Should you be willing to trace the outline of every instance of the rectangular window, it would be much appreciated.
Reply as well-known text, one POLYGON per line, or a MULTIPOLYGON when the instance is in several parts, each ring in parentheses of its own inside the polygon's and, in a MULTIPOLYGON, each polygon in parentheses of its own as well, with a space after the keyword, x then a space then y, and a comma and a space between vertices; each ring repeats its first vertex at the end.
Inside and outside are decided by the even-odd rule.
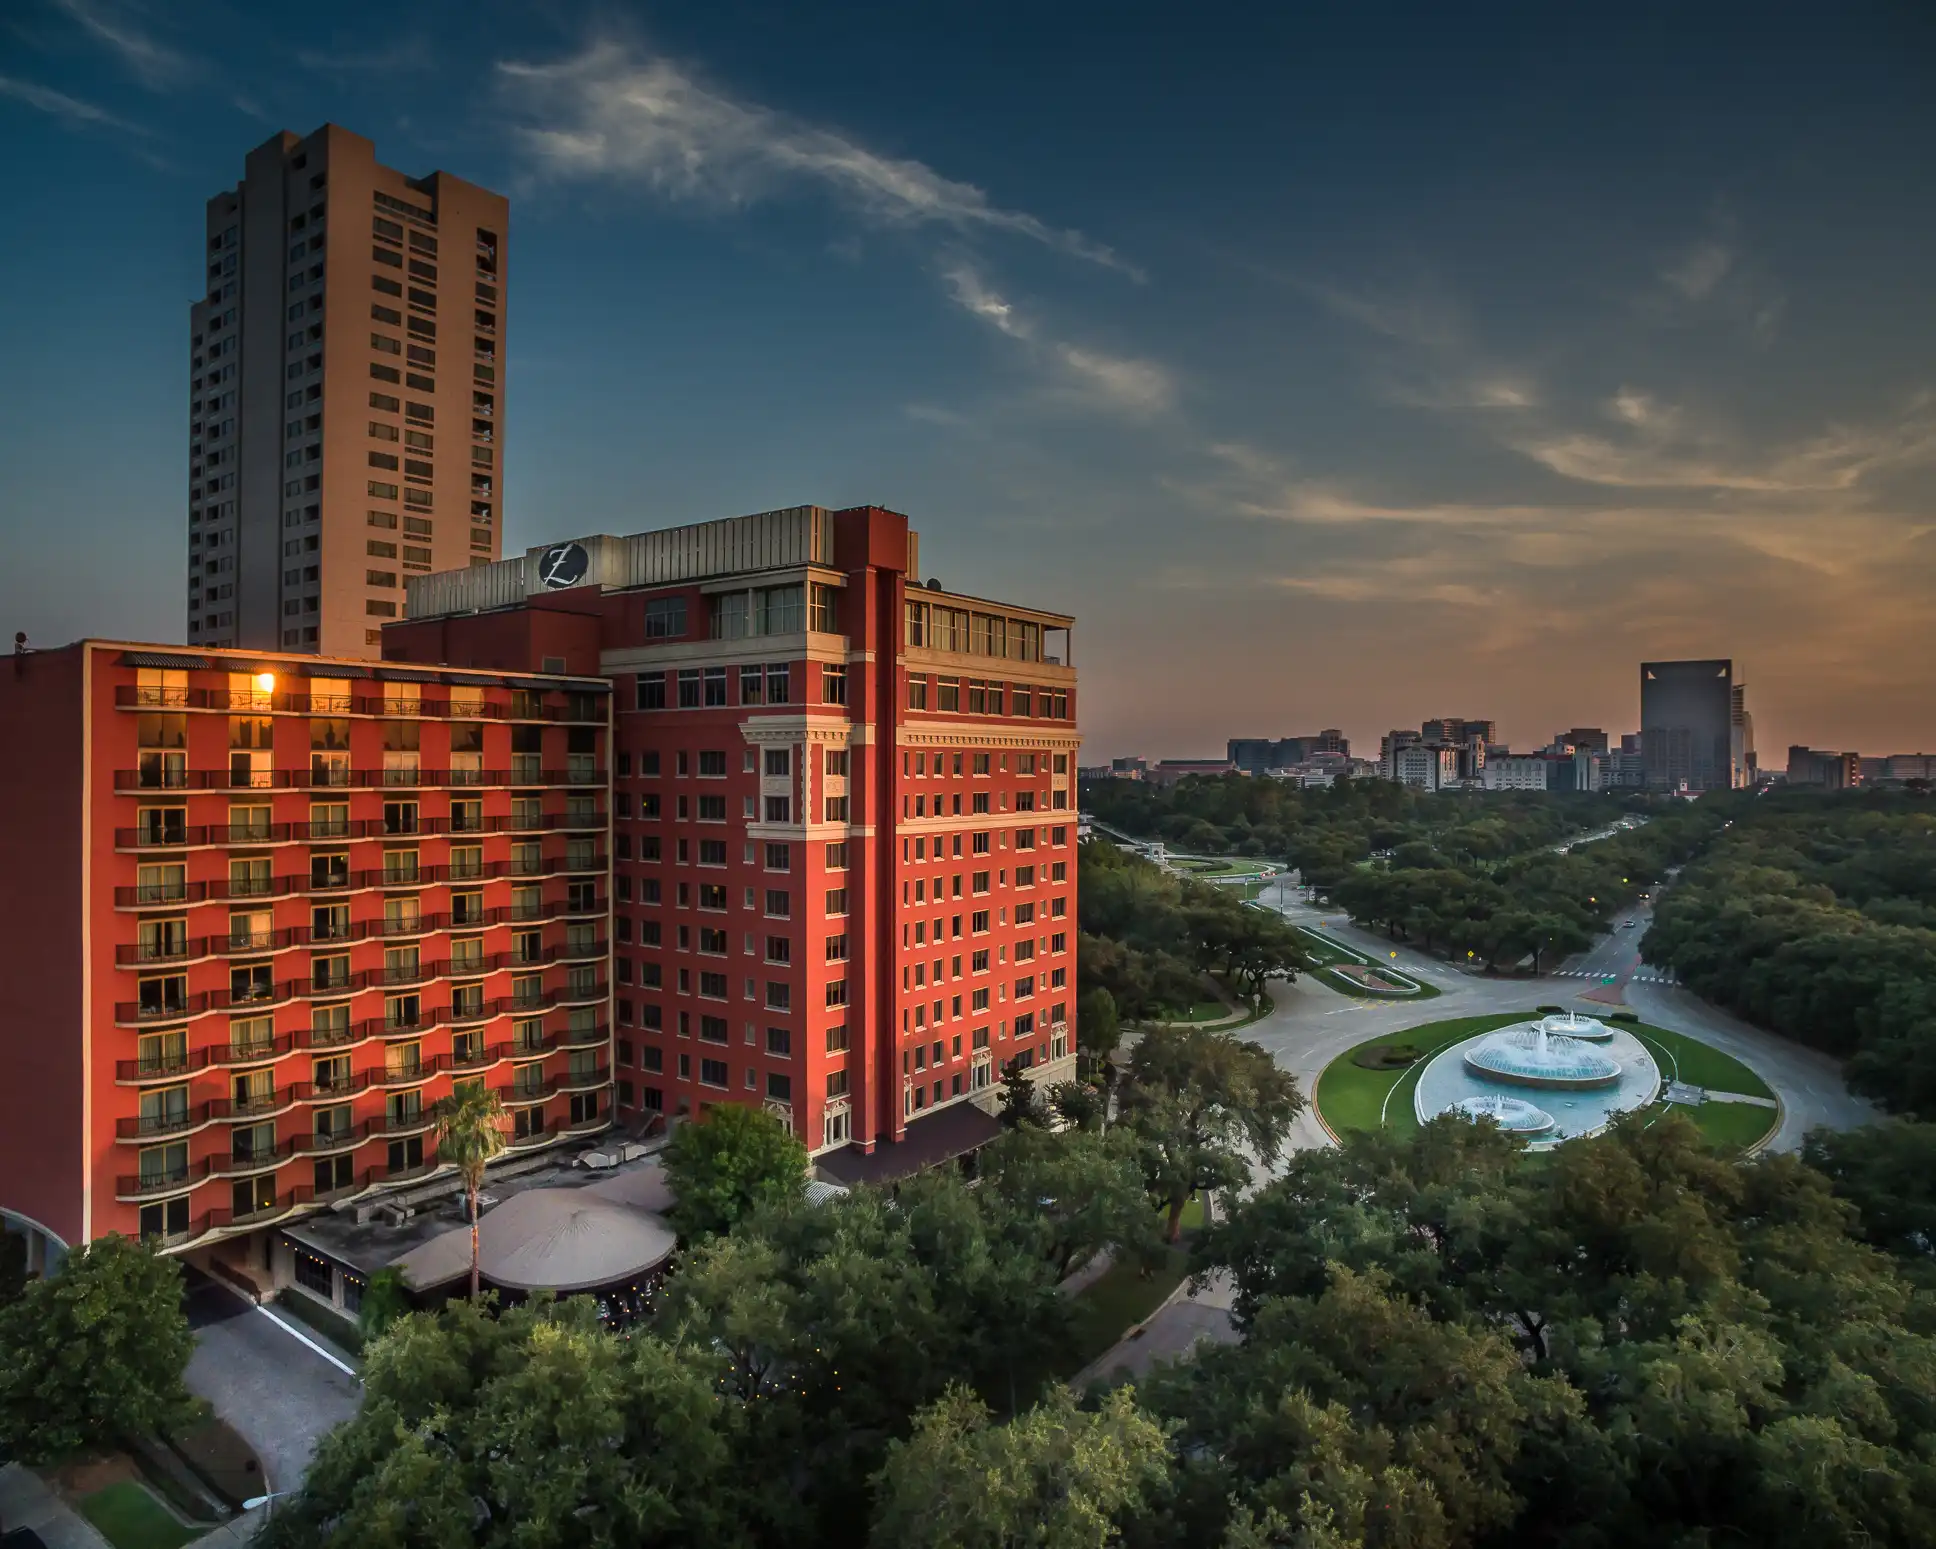
POLYGON ((647 639, 680 637, 686 634, 686 599, 681 596, 652 598, 646 602, 644 620, 644 632, 647 639))
POLYGON ((678 704, 680 708, 695 708, 700 706, 701 698, 701 675, 699 669, 680 669, 678 676, 678 704))
POLYGON ((713 1059, 702 1059, 700 1063, 700 1084, 723 1088, 728 1085, 728 1067, 725 1061, 713 1059))
POLYGON ((845 1052, 849 1046, 847 1025, 843 1024, 827 1027, 825 1035, 825 1048, 828 1053, 845 1052))
POLYGON ((639 710, 658 710, 666 707, 666 678, 663 672, 638 675, 636 688, 637 692, 636 705, 639 710))
POLYGON ((844 665, 826 664, 821 669, 822 699, 824 703, 844 706, 847 702, 847 673, 844 665))
POLYGON ((829 916, 840 916, 848 914, 848 894, 845 888, 828 889, 825 895, 825 913, 829 916))
POLYGON ((824 866, 828 871, 843 870, 848 869, 848 848, 845 840, 826 844, 824 848, 824 866))
POLYGON ((908 680, 908 690, 907 705, 910 710, 926 710, 928 706, 928 679, 924 676, 910 676, 908 680))

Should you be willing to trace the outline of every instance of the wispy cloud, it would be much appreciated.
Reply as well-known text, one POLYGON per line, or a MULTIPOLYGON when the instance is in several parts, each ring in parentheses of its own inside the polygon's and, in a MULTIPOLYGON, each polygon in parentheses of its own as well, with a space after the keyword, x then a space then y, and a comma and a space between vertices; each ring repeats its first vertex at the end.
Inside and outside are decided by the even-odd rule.
POLYGON ((1720 431, 1697 424, 1686 411, 1630 389, 1622 389, 1605 405, 1605 414, 1626 429, 1617 437, 1584 430, 1555 430, 1512 439, 1506 444, 1556 473, 1583 483, 1621 488, 1700 490, 1771 496, 1819 496, 1851 493, 1876 474, 1936 458, 1936 405, 1927 393, 1916 396, 1899 415, 1877 426, 1834 425, 1803 440, 1762 448, 1744 448, 1720 431))
POLYGON ((1091 403, 1136 416, 1148 416, 1173 407, 1178 393, 1171 373, 1157 362, 1113 354, 1046 335, 1039 325, 991 287, 975 266, 958 259, 942 275, 951 297, 963 310, 1002 334, 1027 346, 1034 357, 1047 363, 1069 388, 1091 403))
POLYGON ((1449 348, 1465 344, 1468 334, 1466 322, 1459 310, 1446 299, 1423 288, 1399 292, 1354 291, 1321 282, 1297 281, 1296 285, 1328 311, 1396 342, 1430 348, 1449 348))
POLYGON ((1003 233, 1140 278, 1140 271, 1105 245, 1024 212, 1000 207, 975 185, 944 176, 920 161, 878 154, 846 134, 707 87, 674 61, 607 40, 556 64, 502 63, 500 73, 522 96, 531 121, 519 131, 526 152, 540 172, 558 178, 604 177, 635 180, 670 196, 738 207, 801 188, 815 188, 872 224, 890 227, 941 226, 962 233, 1003 233))
POLYGON ((1731 214, 1722 209, 1711 216, 1709 231, 1666 257, 1657 267, 1651 287, 1641 295, 1636 307, 1643 318, 1658 324, 1683 325, 1717 317, 1740 331, 1754 345, 1765 347, 1775 342, 1788 305, 1784 291, 1752 258, 1731 214))
POLYGON ((54 0, 55 4, 96 41, 114 53, 133 76, 150 90, 163 91, 179 87, 197 78, 202 73, 199 64, 188 55, 155 39, 136 21, 139 11, 135 6, 105 4, 100 0, 54 0))
POLYGON ((0 96, 11 98, 73 126, 94 125, 145 136, 149 131, 96 105, 54 90, 10 77, 0 76, 0 96))
POLYGON ((1704 300, 1728 273, 1734 262, 1734 254, 1728 246, 1718 241, 1704 239, 1662 268, 1660 278, 1670 288, 1691 301, 1704 300))

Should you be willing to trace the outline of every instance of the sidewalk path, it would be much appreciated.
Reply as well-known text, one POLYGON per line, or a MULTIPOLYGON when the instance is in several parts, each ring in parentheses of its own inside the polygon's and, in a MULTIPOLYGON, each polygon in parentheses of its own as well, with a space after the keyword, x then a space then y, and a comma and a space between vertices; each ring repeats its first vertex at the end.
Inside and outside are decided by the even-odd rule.
POLYGON ((10 1464, 0 1467, 0 1522, 7 1531, 28 1527, 35 1532, 49 1549, 111 1549, 107 1541, 90 1523, 56 1494, 39 1476, 21 1464, 10 1464))

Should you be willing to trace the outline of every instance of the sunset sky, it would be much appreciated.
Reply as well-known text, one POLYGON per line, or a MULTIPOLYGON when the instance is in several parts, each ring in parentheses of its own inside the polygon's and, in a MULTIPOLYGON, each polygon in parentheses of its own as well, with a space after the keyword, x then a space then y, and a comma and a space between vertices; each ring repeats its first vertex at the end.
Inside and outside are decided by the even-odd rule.
POLYGON ((1344 727, 1360 745, 1431 715, 1490 717, 1522 748, 1578 723, 1634 730, 1641 657, 1733 656, 1769 763, 1792 741, 1878 753, 1936 748, 1936 26, 1930 7, 927 5, 182 4, 15 0, 0 31, 0 627, 50 644, 84 634, 182 638, 189 302, 199 292, 203 203, 272 132, 341 122, 409 173, 443 169, 510 194, 505 547, 798 505, 888 504, 921 529, 923 568, 951 587, 1075 612, 1086 759, 1220 754, 1225 738, 1344 727))

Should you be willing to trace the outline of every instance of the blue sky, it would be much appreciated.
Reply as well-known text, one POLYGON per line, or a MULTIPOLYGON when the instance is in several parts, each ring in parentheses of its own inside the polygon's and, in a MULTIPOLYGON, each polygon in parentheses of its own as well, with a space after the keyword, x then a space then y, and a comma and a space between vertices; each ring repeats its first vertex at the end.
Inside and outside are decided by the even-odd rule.
POLYGON ((952 587, 1075 611, 1089 756, 1216 753, 1225 738, 1342 726, 1358 740, 1441 713, 1494 717, 1521 747, 1577 723, 1632 730, 1642 656, 1732 655, 1753 699, 1765 758, 1794 740, 1874 752, 1936 747, 1936 26, 1919 7, 884 5, 243 5, 231 0, 15 0, 0 22, 0 624, 47 644, 88 632, 180 638, 185 519, 186 311, 199 281, 201 205, 273 131, 342 122, 406 172, 442 168, 509 193, 507 547, 803 503, 892 505, 923 531, 923 568, 952 587))

